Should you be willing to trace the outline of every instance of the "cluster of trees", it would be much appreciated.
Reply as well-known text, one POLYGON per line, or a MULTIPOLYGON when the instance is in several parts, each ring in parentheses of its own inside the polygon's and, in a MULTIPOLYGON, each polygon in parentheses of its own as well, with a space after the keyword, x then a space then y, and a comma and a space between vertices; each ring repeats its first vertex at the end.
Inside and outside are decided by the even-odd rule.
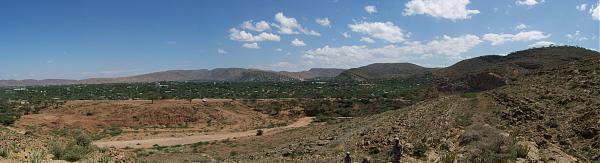
MULTIPOLYGON (((148 100, 171 99, 184 99, 188 100, 206 98, 241 99, 284 99, 288 98, 297 101, 298 105, 304 107, 307 114, 313 116, 319 115, 340 116, 357 116, 385 111, 406 106, 407 101, 419 101, 424 98, 431 85, 430 80, 388 80, 384 81, 355 82, 347 81, 325 81, 321 82, 309 81, 279 82, 170 82, 115 84, 81 85, 49 86, 26 87, 26 89, 0 88, 0 125, 10 125, 23 114, 36 114, 41 108, 57 107, 63 104, 65 100, 119 100, 142 99, 148 100)), ((282 107, 270 104, 272 106, 257 106, 263 112, 276 115, 282 107)))
POLYGON ((245 99, 299 98, 317 99, 322 98, 357 99, 370 99, 377 98, 396 99, 401 98, 411 100, 419 97, 423 91, 428 85, 429 81, 399 80, 389 81, 351 82, 338 81, 318 82, 206 82, 170 82, 148 83, 112 84, 86 85, 49 86, 33 87, 28 87, 24 90, 0 89, 0 98, 3 99, 36 101, 43 100, 118 100, 141 99, 151 100, 164 99, 187 99, 210 98, 245 99))
POLYGON ((8 125, 13 124, 16 119, 17 119, 18 114, 16 114, 14 110, 9 106, 6 100, 0 100, 0 125, 8 125))

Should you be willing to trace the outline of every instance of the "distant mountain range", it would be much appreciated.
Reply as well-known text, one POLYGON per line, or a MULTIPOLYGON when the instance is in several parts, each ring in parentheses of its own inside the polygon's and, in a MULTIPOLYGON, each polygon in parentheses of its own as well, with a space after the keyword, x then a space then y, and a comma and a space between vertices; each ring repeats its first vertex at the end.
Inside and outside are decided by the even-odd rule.
POLYGON ((464 60, 446 68, 428 68, 410 63, 376 63, 361 67, 346 70, 329 68, 314 68, 307 71, 296 72, 278 71, 269 71, 253 69, 235 68, 226 68, 191 70, 174 70, 133 76, 113 78, 94 78, 79 80, 48 79, 44 80, 0 80, 0 86, 26 86, 49 85, 90 84, 121 83, 151 82, 164 81, 284 81, 325 80, 365 81, 376 80, 396 80, 429 75, 438 81, 439 89, 444 90, 476 91, 490 89, 507 84, 513 78, 520 75, 524 75, 539 69, 548 68, 571 63, 575 61, 586 59, 600 59, 600 53, 583 48, 570 46, 552 46, 554 47, 535 48, 511 53, 505 56, 495 55, 482 56, 464 60))
POLYGON ((256 69, 232 68, 218 68, 210 70, 206 69, 192 70, 173 70, 161 72, 157 72, 133 76, 110 78, 92 78, 80 80, 55 79, 33 80, 0 80, 0 86, 30 86, 53 85, 87 84, 125 83, 153 82, 162 81, 295 81, 310 80, 322 78, 333 78, 340 74, 345 69, 325 68, 314 68, 307 71, 294 72, 280 71, 282 72, 260 70, 256 69))

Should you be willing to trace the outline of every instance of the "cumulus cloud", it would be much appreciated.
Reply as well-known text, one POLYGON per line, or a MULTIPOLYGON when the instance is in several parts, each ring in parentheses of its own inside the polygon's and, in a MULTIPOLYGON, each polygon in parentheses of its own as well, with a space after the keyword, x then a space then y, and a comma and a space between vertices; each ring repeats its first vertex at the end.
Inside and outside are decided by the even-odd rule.
POLYGON ((399 43, 405 41, 408 36, 407 34, 403 33, 402 29, 396 26, 391 22, 361 22, 363 23, 350 24, 349 27, 352 31, 363 34, 368 35, 373 38, 376 38, 384 40, 390 43, 399 43))
POLYGON ((505 34, 501 33, 501 34, 490 33, 486 34, 483 36, 483 40, 490 41, 492 46, 493 45, 500 45, 505 43, 505 42, 526 41, 531 41, 545 39, 550 37, 550 34, 546 35, 543 32, 534 30, 532 31, 520 32, 516 34, 505 34))
POLYGON ((316 23, 322 26, 329 27, 331 27, 330 22, 331 21, 327 18, 318 18, 314 21, 316 21, 316 23))
POLYGON ((229 37, 231 40, 243 42, 253 42, 272 41, 280 41, 280 37, 277 35, 271 33, 263 32, 257 35, 252 35, 254 34, 245 31, 241 31, 235 28, 231 28, 229 31, 230 33, 229 37))
POLYGON ((361 37, 360 41, 363 42, 371 43, 375 43, 376 41, 368 37, 361 37))
POLYGON ((347 32, 343 32, 342 35, 344 38, 349 38, 352 36, 347 32))
POLYGON ((255 49, 259 49, 261 48, 257 45, 259 44, 255 42, 253 43, 245 43, 241 46, 245 48, 255 49))
POLYGON ((320 36, 320 33, 316 32, 317 31, 307 29, 302 27, 295 18, 291 17, 287 17, 281 12, 280 12, 275 15, 275 21, 279 23, 280 24, 274 24, 279 30, 278 32, 281 34, 299 34, 300 32, 307 35, 320 36))
POLYGON ((265 21, 260 21, 255 23, 251 20, 243 22, 240 26, 243 29, 251 30, 255 31, 260 32, 268 30, 270 30, 270 24, 265 21))
POLYGON ((546 1, 544 0, 518 0, 514 2, 518 5, 523 5, 532 6, 543 3, 546 1))
POLYGON ((453 20, 457 20, 470 19, 472 15, 479 14, 480 12, 479 10, 475 10, 467 9, 467 5, 471 2, 468 0, 412 0, 405 4, 405 8, 403 14, 404 15, 409 16, 413 15, 424 14, 429 15, 436 18, 441 18, 453 20))
POLYGON ((377 12, 376 6, 370 5, 366 6, 365 5, 364 9, 367 13, 372 14, 377 12))
POLYGON ((587 4, 585 3, 578 5, 576 7, 577 10, 582 11, 586 11, 587 7, 587 4))
POLYGON ((295 39, 291 41, 291 45, 294 46, 298 47, 301 46, 306 46, 306 45, 303 40, 300 40, 296 38, 295 39))
POLYGON ((596 4, 595 6, 591 6, 589 12, 592 16, 594 20, 600 20, 600 3, 596 4))
POLYGON ((551 45, 555 45, 555 43, 550 41, 540 41, 529 45, 529 47, 533 47, 531 48, 538 47, 546 47, 551 45))
POLYGON ((564 36, 572 40, 581 41, 585 41, 591 39, 595 39, 595 36, 589 37, 584 36, 580 31, 576 31, 572 34, 567 34, 564 36))
POLYGON ((516 26, 515 29, 520 30, 522 30, 527 28, 530 27, 524 24, 520 24, 516 26))
POLYGON ((462 35, 464 36, 454 37, 446 36, 438 37, 431 41, 426 43, 414 42, 410 42, 400 46, 394 45, 390 45, 378 48, 370 48, 366 46, 349 46, 333 47, 327 46, 311 50, 305 51, 302 58, 309 60, 310 63, 316 63, 325 64, 338 67, 353 67, 376 62, 403 62, 415 59, 436 55, 451 58, 461 58, 460 54, 465 53, 482 42, 478 36, 472 35, 462 35))
POLYGON ((228 54, 226 53, 228 52, 223 49, 219 49, 221 48, 217 49, 217 53, 220 54, 228 54))

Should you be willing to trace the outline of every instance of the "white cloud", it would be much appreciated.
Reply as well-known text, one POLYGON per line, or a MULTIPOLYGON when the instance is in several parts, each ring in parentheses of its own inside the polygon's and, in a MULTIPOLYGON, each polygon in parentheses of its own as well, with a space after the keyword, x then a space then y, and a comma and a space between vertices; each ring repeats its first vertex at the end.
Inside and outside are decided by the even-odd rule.
POLYGON ((265 21, 260 21, 255 23, 254 24, 252 20, 248 21, 246 21, 242 23, 241 28, 255 31, 260 32, 268 30, 270 30, 270 24, 265 21))
POLYGON ((257 45, 259 44, 255 42, 253 43, 245 43, 241 46, 245 48, 255 49, 259 49, 261 48, 257 45))
POLYGON ((575 33, 573 34, 567 34, 566 37, 570 38, 570 39, 578 37, 581 33, 579 32, 581 31, 575 31, 575 33))
POLYGON ((251 33, 245 31, 241 31, 235 28, 231 28, 229 31, 230 33, 229 37, 231 40, 243 42, 253 42, 272 41, 280 41, 280 37, 277 35, 271 33, 263 32, 256 36, 251 33))
POLYGON ((580 31, 576 31, 572 34, 567 34, 564 36, 572 40, 581 41, 585 41, 591 39, 595 39, 595 36, 594 36, 590 38, 587 37, 582 35, 580 31))
POLYGON ((331 27, 330 22, 331 21, 327 18, 318 18, 314 21, 317 21, 315 22, 322 26, 329 27, 331 27))
POLYGON ((402 29, 396 26, 391 22, 362 22, 364 23, 352 24, 348 25, 351 30, 359 33, 368 35, 371 37, 385 40, 386 41, 392 43, 397 43, 404 42, 408 36, 407 34, 404 34, 402 29))
POLYGON ((540 41, 529 45, 529 47, 546 47, 551 45, 555 45, 555 43, 554 42, 546 41, 540 41))
POLYGON ((320 33, 316 32, 317 31, 307 29, 302 27, 295 18, 290 17, 286 17, 282 12, 280 12, 275 15, 275 21, 279 23, 274 25, 279 28, 279 33, 282 34, 299 34, 299 32, 300 32, 307 35, 320 36, 320 33))
POLYGON ((349 38, 352 36, 347 32, 343 32, 342 35, 344 38, 349 38))
POLYGON ((407 16, 421 14, 426 14, 436 18, 442 18, 446 19, 455 20, 470 19, 472 15, 480 13, 480 10, 473 10, 467 9, 467 5, 471 2, 468 0, 412 0, 405 4, 405 8, 403 14, 407 16))
POLYGON ((294 46, 298 46, 296 47, 302 46, 306 46, 306 45, 303 40, 300 40, 296 38, 295 39, 291 41, 291 45, 294 46))
POLYGON ((544 0, 518 0, 514 2, 518 5, 523 5, 532 6, 543 3, 546 1, 544 0))
POLYGON ((516 26, 515 29, 520 30, 525 29, 530 27, 524 24, 520 24, 516 26))
POLYGON ((275 49, 275 51, 280 52, 284 50, 280 48, 276 48, 278 49, 275 49))
POLYGON ((227 54, 228 52, 223 49, 219 49, 221 48, 217 49, 217 53, 220 54, 227 54))
POLYGON ((400 62, 428 57, 435 55, 446 57, 452 59, 463 58, 459 55, 468 51, 482 42, 478 36, 472 35, 464 35, 457 37, 452 37, 446 36, 438 37, 431 41, 425 44, 418 42, 410 42, 402 46, 390 45, 379 48, 370 48, 366 46, 349 46, 333 47, 327 46, 311 50, 305 51, 302 57, 312 63, 324 64, 336 67, 354 67, 377 62, 400 62))
POLYGON ((368 37, 361 37, 360 41, 363 42, 371 43, 375 43, 376 41, 368 37))
POLYGON ((596 4, 595 6, 591 6, 589 12, 592 16, 594 20, 600 20, 600 3, 596 4))
POLYGON ((550 37, 550 34, 546 35, 543 32, 534 30, 535 31, 520 32, 516 34, 500 34, 490 33, 486 34, 483 36, 483 40, 490 41, 492 46, 493 45, 500 45, 505 43, 506 42, 525 41, 529 41, 545 39, 550 37))
POLYGON ((367 13, 372 14, 377 12, 376 6, 370 5, 366 6, 365 5, 364 9, 367 13))
POLYGON ((576 7, 577 10, 582 11, 586 11, 587 7, 587 4, 585 3, 578 5, 576 7))

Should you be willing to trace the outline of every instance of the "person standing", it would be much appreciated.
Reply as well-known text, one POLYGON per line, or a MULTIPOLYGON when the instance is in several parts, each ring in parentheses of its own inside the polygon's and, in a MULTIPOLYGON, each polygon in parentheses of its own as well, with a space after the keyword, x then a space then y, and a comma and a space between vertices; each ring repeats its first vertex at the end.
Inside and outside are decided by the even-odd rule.
POLYGON ((392 153, 391 154, 393 159, 393 163, 401 163, 401 159, 403 151, 403 149, 400 143, 400 139, 396 137, 395 139, 394 137, 394 145, 392 149, 392 153))
POLYGON ((344 163, 352 163, 352 158, 351 160, 350 152, 346 152, 345 155, 344 159, 344 163))

